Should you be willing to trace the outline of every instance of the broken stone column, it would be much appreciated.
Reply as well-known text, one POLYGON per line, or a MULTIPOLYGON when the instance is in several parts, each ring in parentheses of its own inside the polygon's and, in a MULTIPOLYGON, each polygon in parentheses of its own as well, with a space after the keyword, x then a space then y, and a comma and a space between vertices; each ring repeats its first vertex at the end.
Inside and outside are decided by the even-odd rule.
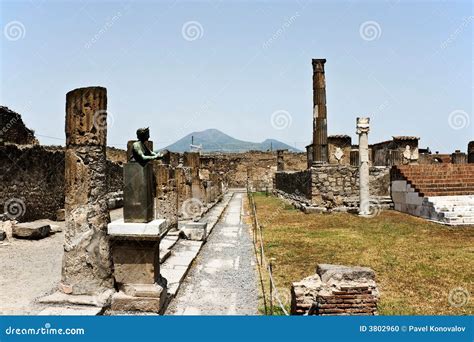
POLYGON ((460 151, 461 150, 456 150, 455 152, 451 154, 451 159, 453 164, 466 164, 467 162, 467 154, 460 151))
POLYGON ((313 71, 313 165, 318 165, 328 163, 328 153, 327 130, 327 118, 326 95, 326 86, 324 66, 326 62, 326 59, 312 59, 313 71))
POLYGON ((192 186, 191 184, 192 190, 192 198, 201 202, 204 203, 205 199, 204 188, 200 178, 200 156, 199 152, 184 152, 184 166, 191 168, 192 186))
POLYGON ((76 89, 66 94, 66 138, 65 167, 65 234, 64 251, 60 289, 65 293, 77 295, 96 294, 113 288, 112 266, 107 233, 107 225, 110 220, 107 204, 106 160, 107 110, 107 96, 106 89, 101 87, 90 87, 76 89))
POLYGON ((277 150, 277 171, 284 171, 285 167, 284 166, 284 154, 285 150, 277 150))
POLYGON ((474 163, 474 141, 470 141, 468 145, 468 163, 474 163))
POLYGON ((357 128, 356 132, 359 136, 359 173, 360 195, 359 202, 360 200, 359 213, 360 216, 366 216, 370 215, 370 204, 369 181, 369 157, 368 138, 369 126, 370 118, 357 118, 357 128))

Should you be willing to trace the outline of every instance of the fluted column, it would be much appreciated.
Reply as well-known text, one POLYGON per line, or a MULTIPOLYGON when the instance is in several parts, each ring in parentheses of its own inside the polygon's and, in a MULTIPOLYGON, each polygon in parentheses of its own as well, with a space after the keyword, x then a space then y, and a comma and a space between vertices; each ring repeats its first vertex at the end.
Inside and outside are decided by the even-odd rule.
POLYGON ((65 231, 64 252, 62 268, 62 281, 59 288, 64 292, 70 294, 95 294, 113 287, 112 266, 107 235, 107 225, 110 220, 106 201, 107 189, 106 174, 107 94, 106 89, 101 87, 90 87, 76 89, 66 94, 66 129, 65 178, 65 231))
POLYGON ((359 136, 359 177, 360 197, 359 216, 366 216, 370 215, 370 202, 369 179, 369 158, 368 137, 370 118, 357 118, 356 132, 359 136))
POLYGON ((324 66, 327 59, 312 59, 313 71, 313 165, 318 165, 328 163, 327 125, 326 89, 325 73, 324 66))

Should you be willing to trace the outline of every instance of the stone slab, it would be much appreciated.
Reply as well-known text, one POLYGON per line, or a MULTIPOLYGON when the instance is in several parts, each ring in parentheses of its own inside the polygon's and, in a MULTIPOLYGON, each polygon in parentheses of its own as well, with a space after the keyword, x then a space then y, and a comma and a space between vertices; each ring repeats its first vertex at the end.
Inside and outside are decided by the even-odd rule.
POLYGON ((93 316, 100 315, 104 312, 103 308, 98 307, 76 306, 68 306, 64 307, 58 306, 52 306, 42 310, 37 314, 40 316, 93 316))
POLYGON ((74 295, 66 294, 62 292, 56 292, 50 295, 38 299, 38 303, 46 304, 65 305, 82 305, 99 307, 101 308, 108 305, 110 301, 112 295, 115 291, 111 289, 103 292, 103 293, 96 295, 74 295))
POLYGON ((124 222, 124 219, 118 219, 108 224, 108 235, 113 236, 121 237, 152 238, 158 238, 162 232, 166 227, 166 219, 156 219, 150 222, 146 223, 132 223, 124 222))
POLYGON ((12 233, 14 237, 24 239, 30 239, 34 240, 46 238, 50 234, 51 230, 50 225, 42 222, 38 222, 33 222, 21 223, 13 225, 12 233))
POLYGON ((112 296, 111 310, 116 311, 130 311, 153 312, 160 312, 163 307, 165 303, 167 298, 166 291, 163 291, 159 298, 149 297, 138 297, 130 296, 121 291, 112 296))
POLYGON ((322 282, 328 282, 331 280, 335 280, 339 281, 343 280, 348 281, 373 280, 375 280, 375 273, 372 269, 367 267, 353 266, 349 266, 326 264, 318 264, 317 267, 316 272, 321 278, 322 282))
POLYGON ((127 295, 135 297, 147 297, 158 298, 162 295, 163 291, 163 287, 157 284, 124 284, 120 286, 120 290, 127 295))

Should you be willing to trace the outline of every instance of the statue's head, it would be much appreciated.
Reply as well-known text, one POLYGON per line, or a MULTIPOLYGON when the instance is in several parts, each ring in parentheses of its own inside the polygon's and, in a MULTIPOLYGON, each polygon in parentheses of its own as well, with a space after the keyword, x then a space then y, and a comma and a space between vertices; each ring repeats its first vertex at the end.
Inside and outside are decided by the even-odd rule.
POLYGON ((141 141, 145 141, 149 139, 150 136, 149 129, 148 127, 144 128, 139 128, 136 133, 137 135, 137 139, 141 141))

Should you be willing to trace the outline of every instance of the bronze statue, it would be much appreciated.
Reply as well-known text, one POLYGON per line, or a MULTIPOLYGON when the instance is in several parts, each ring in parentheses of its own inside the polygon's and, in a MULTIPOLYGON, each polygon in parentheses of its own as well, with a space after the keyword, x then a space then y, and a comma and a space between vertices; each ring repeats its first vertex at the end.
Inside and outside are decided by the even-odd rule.
POLYGON ((130 160, 132 162, 134 161, 139 163, 142 166, 144 166, 151 160, 163 159, 169 152, 165 150, 161 153, 156 153, 152 151, 146 146, 145 142, 147 142, 150 137, 149 127, 145 128, 141 128, 137 130, 137 137, 138 141, 134 142, 132 148, 132 154, 130 160))

